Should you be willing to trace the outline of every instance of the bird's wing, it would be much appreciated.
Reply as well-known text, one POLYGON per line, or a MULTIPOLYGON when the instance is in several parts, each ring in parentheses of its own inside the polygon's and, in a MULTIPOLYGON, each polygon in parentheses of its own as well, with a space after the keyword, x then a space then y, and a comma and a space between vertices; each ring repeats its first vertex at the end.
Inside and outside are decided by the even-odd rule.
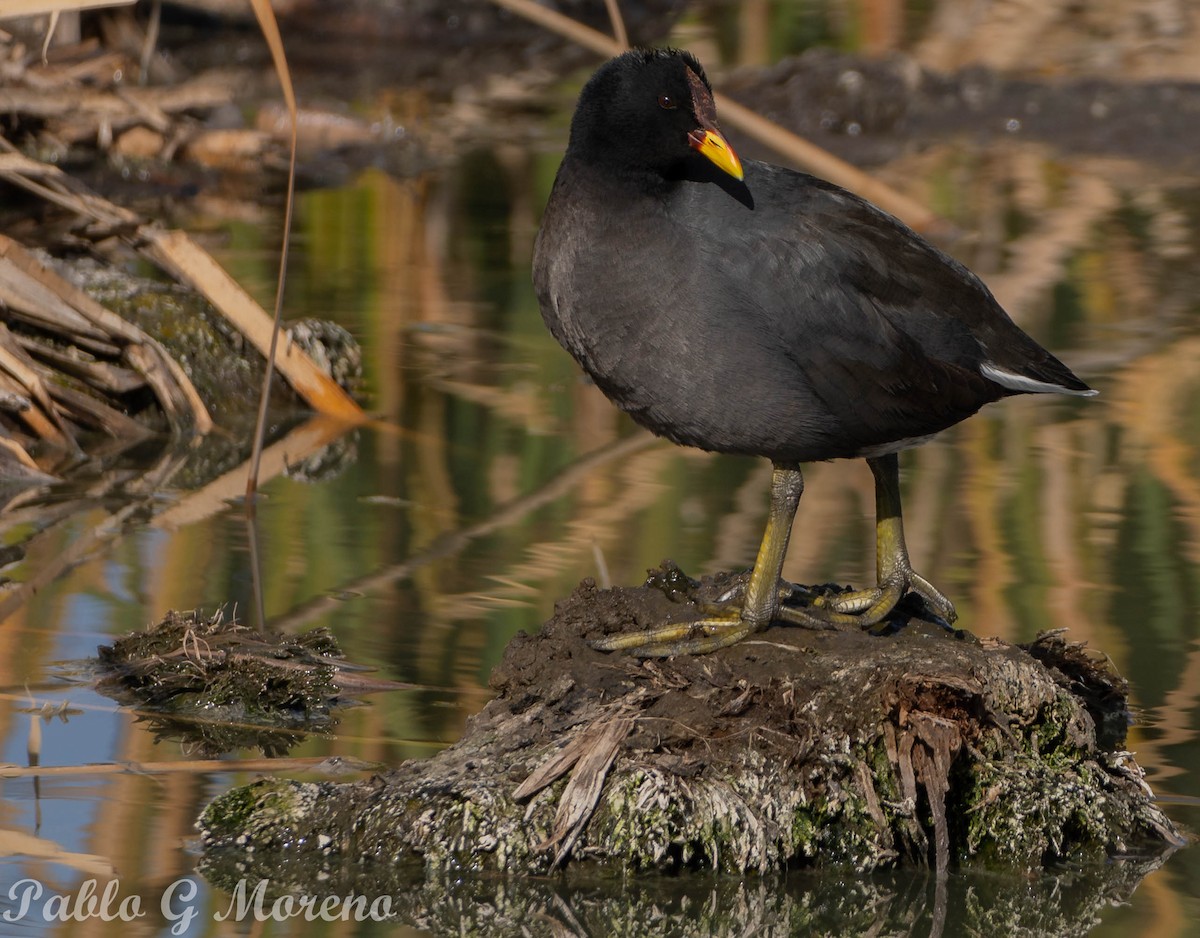
POLYGON ((821 423, 853 437, 853 449, 865 449, 891 441, 920 438, 957 422, 1005 392, 979 371, 986 354, 973 326, 994 308, 1003 315, 979 280, 890 218, 850 194, 795 173, 747 173, 753 208, 715 197, 711 191, 698 193, 710 213, 687 211, 689 219, 707 218, 698 269, 708 272, 707 287, 713 309, 726 310, 740 342, 747 344, 746 362, 757 362, 763 383, 797 382, 797 394, 824 411, 821 423))

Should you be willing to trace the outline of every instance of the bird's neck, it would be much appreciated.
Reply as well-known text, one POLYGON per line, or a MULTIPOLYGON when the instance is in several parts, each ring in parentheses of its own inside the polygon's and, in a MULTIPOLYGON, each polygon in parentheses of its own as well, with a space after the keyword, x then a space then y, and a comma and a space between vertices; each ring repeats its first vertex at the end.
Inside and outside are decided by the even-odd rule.
POLYGON ((597 161, 580 154, 567 156, 573 159, 580 172, 585 173, 595 184, 612 190, 614 197, 624 198, 639 197, 658 199, 668 198, 681 184, 683 174, 665 174, 661 169, 634 163, 614 163, 610 160, 597 161))

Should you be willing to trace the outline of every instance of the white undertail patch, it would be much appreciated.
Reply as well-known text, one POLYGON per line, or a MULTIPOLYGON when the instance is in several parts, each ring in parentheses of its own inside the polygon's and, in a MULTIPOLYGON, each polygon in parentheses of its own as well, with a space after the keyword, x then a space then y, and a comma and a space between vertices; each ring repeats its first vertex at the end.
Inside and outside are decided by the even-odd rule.
POLYGON ((1072 389, 1056 384, 1039 380, 1007 371, 989 362, 984 362, 980 367, 980 371, 986 378, 1006 388, 1020 392, 1035 393, 1055 393, 1086 397, 1095 396, 1099 392, 1093 389, 1081 390, 1072 389))

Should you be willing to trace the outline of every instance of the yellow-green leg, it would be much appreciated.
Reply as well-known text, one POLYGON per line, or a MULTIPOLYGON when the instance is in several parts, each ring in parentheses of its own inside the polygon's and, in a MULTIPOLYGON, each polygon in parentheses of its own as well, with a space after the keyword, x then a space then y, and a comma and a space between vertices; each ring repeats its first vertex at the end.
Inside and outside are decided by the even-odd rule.
POLYGON ((772 473, 771 496, 766 528, 751 575, 739 608, 735 601, 730 603, 727 611, 693 622, 630 633, 611 635, 591 643, 598 650, 624 650, 643 657, 663 657, 679 654, 704 653, 734 644, 755 632, 767 628, 776 617, 823 627, 827 624, 796 609, 780 609, 779 598, 780 576, 796 511, 803 489, 803 478, 798 466, 776 464, 772 473))
POLYGON ((785 606, 780 604, 780 577, 796 510, 804 487, 799 466, 778 464, 774 467, 767 524, 751 576, 739 606, 735 599, 724 609, 693 622, 610 636, 592 642, 593 647, 604 651, 624 650, 638 656, 655 657, 710 652, 733 644, 767 627, 774 618, 812 628, 869 627, 883 621, 910 589, 921 595, 935 612, 951 624, 956 618, 955 608, 947 598, 911 568, 904 537, 899 485, 898 461, 896 453, 867 459, 876 480, 876 515, 877 587, 815 599, 807 607, 785 606))
POLYGON ((911 568, 904 535, 899 485, 898 456, 893 454, 866 459, 876 480, 876 551, 877 587, 818 599, 814 603, 813 613, 835 624, 855 623, 862 627, 874 625, 885 619, 908 591, 912 590, 922 596, 934 611, 950 624, 958 617, 951 601, 911 568))

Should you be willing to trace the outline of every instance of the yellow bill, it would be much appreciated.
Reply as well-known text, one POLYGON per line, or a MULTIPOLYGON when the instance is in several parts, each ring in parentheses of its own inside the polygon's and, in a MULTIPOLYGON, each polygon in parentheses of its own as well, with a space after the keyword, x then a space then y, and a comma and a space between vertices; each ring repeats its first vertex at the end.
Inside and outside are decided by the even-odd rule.
POLYGON ((704 156, 720 169, 739 181, 743 180, 744 175, 740 160, 722 134, 714 129, 698 128, 689 134, 689 145, 704 156))

